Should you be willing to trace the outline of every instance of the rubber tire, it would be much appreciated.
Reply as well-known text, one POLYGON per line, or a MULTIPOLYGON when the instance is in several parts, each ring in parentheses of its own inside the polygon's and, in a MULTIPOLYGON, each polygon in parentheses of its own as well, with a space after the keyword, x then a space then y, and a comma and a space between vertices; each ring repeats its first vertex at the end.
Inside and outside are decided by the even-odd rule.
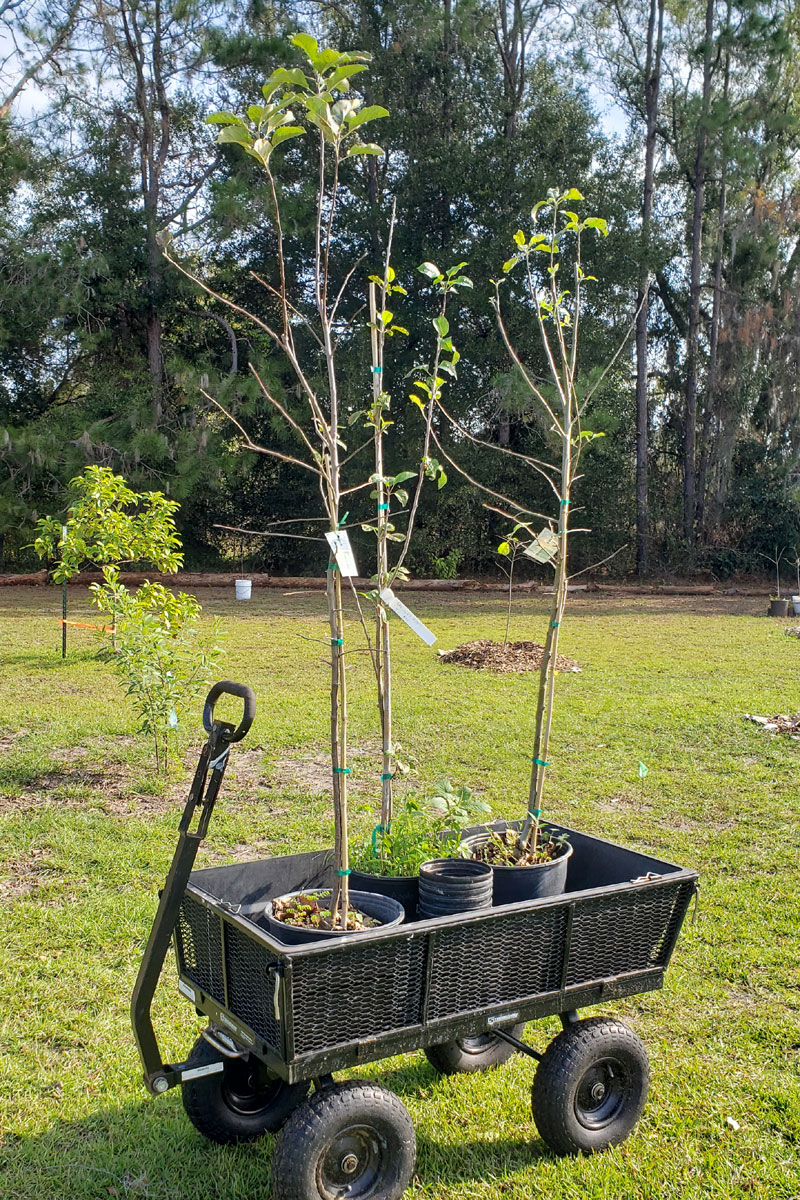
POLYGON ((356 1080, 332 1085, 316 1092, 295 1111, 278 1136, 272 1162, 272 1200, 328 1200, 339 1195, 358 1200, 399 1200, 411 1181, 416 1160, 416 1139, 411 1118, 397 1095, 368 1082, 356 1080), (338 1139, 355 1126, 374 1137, 377 1161, 362 1168, 368 1173, 360 1189, 358 1176, 347 1180, 347 1189, 330 1175, 331 1163, 325 1159, 338 1139))
MULTIPOLYGON (((550 1149, 561 1156, 597 1152, 622 1142, 630 1133, 640 1117, 646 1101, 650 1076, 648 1055, 642 1042, 632 1030, 619 1021, 597 1017, 582 1020, 570 1025, 550 1043, 536 1071, 532 1089, 532 1112, 539 1134, 550 1149), (607 1088, 606 1097, 598 1101, 594 1109, 582 1100, 581 1085, 586 1090, 591 1082, 593 1072, 603 1087, 611 1082, 613 1090, 607 1088), (605 1075, 610 1066, 613 1074, 605 1075)), ((589 1102, 592 1098, 584 1090, 583 1097, 589 1102)))
POLYGON ((222 1061, 225 1065, 225 1071, 182 1083, 182 1099, 187 1116, 198 1131, 213 1142, 225 1145, 255 1141, 268 1132, 276 1132, 308 1094, 309 1082, 290 1084, 270 1074, 264 1064, 253 1056, 246 1060, 225 1058, 200 1036, 195 1043, 187 1061, 187 1067, 201 1067, 222 1061), (249 1112, 235 1107, 231 1088, 241 1080, 248 1068, 258 1071, 273 1094, 266 1097, 267 1102, 249 1112))
MULTIPOLYGON (((507 1061, 516 1051, 513 1046, 488 1031, 474 1038, 464 1038, 437 1044, 426 1047, 424 1052, 430 1063, 440 1073, 446 1075, 486 1070, 497 1066, 507 1061)), ((522 1022, 508 1027, 508 1032, 520 1040, 527 1023, 522 1022)))

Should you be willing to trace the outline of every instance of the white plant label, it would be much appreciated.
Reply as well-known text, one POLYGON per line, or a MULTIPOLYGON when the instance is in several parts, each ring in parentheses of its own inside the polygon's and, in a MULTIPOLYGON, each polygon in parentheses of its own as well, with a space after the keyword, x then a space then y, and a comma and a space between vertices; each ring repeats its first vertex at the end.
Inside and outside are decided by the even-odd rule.
POLYGON ((325 535, 334 555, 342 577, 357 577, 358 572, 348 534, 344 531, 338 530, 333 532, 327 532, 325 535))
POLYGON ((522 553, 538 562, 545 563, 553 560, 557 556, 560 542, 558 535, 551 528, 544 528, 522 553))
POLYGON ((386 587, 379 592, 380 599, 428 645, 432 645, 437 640, 435 635, 407 608, 404 603, 395 596, 391 588, 386 587))

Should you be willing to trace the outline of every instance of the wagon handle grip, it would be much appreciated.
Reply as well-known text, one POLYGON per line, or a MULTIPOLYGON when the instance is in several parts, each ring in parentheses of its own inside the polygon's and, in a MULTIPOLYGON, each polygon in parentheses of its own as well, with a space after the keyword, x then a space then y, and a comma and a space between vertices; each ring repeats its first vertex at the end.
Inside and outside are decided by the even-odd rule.
POLYGON ((211 733, 213 726, 213 712, 217 701, 222 694, 229 694, 242 699, 244 703, 244 711, 242 719, 238 726, 230 733, 226 733, 225 741, 229 743, 234 743, 242 740, 250 728, 255 717, 256 711, 256 703, 254 691, 248 686, 229 681, 221 681, 212 686, 206 698, 203 713, 203 725, 206 732, 211 733))

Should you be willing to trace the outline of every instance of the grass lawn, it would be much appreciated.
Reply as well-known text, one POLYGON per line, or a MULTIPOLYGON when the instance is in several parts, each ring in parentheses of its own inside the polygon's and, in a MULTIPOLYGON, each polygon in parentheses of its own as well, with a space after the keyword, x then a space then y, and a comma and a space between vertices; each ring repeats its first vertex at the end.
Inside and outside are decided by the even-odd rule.
MULTIPOLYGON (((603 1009, 628 1021, 646 1042, 652 1061, 651 1095, 643 1119, 624 1146, 591 1159, 559 1160, 545 1150, 530 1117, 531 1061, 519 1056, 487 1075, 439 1078, 420 1052, 370 1066, 369 1075, 399 1094, 414 1119, 420 1149, 411 1197, 435 1200, 636 1200, 751 1197, 797 1200, 800 1192, 800 742, 768 736, 741 715, 799 710, 800 642, 783 636, 783 623, 760 617, 767 600, 577 597, 562 632, 562 652, 582 663, 583 673, 561 677, 547 811, 554 818, 702 871, 699 919, 684 928, 663 990, 603 1009)), ((253 1200, 268 1197, 272 1138, 250 1147, 223 1149, 206 1142, 185 1119, 177 1089, 155 1101, 143 1091, 128 1019, 129 995, 174 843, 186 776, 163 787, 153 780, 148 745, 136 736, 131 710, 109 668, 96 660, 91 632, 71 630, 69 659, 59 659, 59 595, 52 589, 0 589, 0 1070, 0 1196, 5 1200, 105 1200, 106 1196, 180 1200, 253 1200)), ((332 817, 325 785, 326 687, 323 596, 262 591, 236 608, 226 590, 200 593, 206 613, 224 616, 225 676, 254 686, 260 709, 252 732, 233 757, 200 865, 329 845, 332 817)), ((525 676, 493 676, 440 665, 435 655, 398 622, 395 641, 397 733, 423 787, 444 775, 474 787, 500 815, 521 815, 527 783, 535 681, 525 676)), ((465 640, 503 635, 502 595, 413 596, 409 602, 447 649, 465 640)), ((365 659, 353 657, 351 696, 355 806, 377 796, 376 717, 365 659)), ((156 1021, 166 1057, 184 1057, 201 1024, 176 989, 171 962, 159 993, 156 1021)), ((522 599, 511 636, 543 638, 544 601, 522 599)), ((528 1038, 541 1049, 560 1027, 553 1019, 528 1028, 528 1038)), ((201 741, 199 721, 179 734, 189 766, 201 741)), ((71 617, 90 613, 86 593, 70 590, 71 617)))

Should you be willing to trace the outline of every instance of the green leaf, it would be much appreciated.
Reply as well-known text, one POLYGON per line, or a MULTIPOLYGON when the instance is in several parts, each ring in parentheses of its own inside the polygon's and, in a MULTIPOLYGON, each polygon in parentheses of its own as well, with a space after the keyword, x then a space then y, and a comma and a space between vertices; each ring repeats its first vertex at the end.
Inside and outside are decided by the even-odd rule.
POLYGON ((308 80, 303 71, 299 68, 288 69, 283 67, 279 67, 272 73, 264 87, 272 87, 273 92, 276 88, 272 85, 289 84, 300 87, 307 91, 309 88, 308 80))
POLYGON ((448 334, 450 329, 449 322, 445 316, 438 316, 432 320, 432 324, 441 338, 445 338, 448 334))
POLYGON ((303 135, 306 131, 300 126, 285 125, 275 131, 271 139, 273 149, 278 147, 282 143, 292 138, 303 135))
POLYGON ((418 266, 417 270, 432 280, 438 279, 441 274, 438 267, 433 262, 426 261, 418 266))
POLYGON ((259 124, 263 120, 266 109, 260 105, 250 105, 247 110, 250 121, 255 124, 259 124))
POLYGON ((390 116, 389 111, 385 108, 379 105, 370 105, 347 117, 348 130, 351 132, 368 122, 376 119, 380 119, 390 116))
POLYGON ((576 200, 581 201, 585 198, 577 188, 571 188, 564 194, 563 199, 569 201, 576 200))
POLYGON ((417 472, 408 470, 398 473, 391 481, 392 486, 408 481, 417 477, 417 472))
POLYGON ((508 274, 518 263, 520 261, 519 256, 514 256, 503 263, 502 270, 504 274, 508 274))
POLYGON ((290 38, 291 43, 301 49, 307 56, 314 65, 319 54, 319 48, 317 40, 307 33, 300 32, 290 38))
POLYGON ((342 63, 344 55, 331 48, 326 48, 320 52, 314 61, 314 66, 317 71, 322 74, 333 66, 342 63))
POLYGON ((608 236, 607 220, 597 217, 589 217, 584 220, 583 225, 588 228, 596 228, 604 236, 608 236))
POLYGON ((211 114, 205 118, 205 124, 227 124, 245 127, 245 122, 239 117, 232 113, 225 111, 219 111, 211 114))
POLYGON ((457 374, 454 364, 448 361, 442 361, 439 365, 439 369, 445 372, 445 373, 453 378, 457 378, 457 374))
POLYGON ((437 486, 440 491, 446 484, 447 482, 447 476, 443 468, 440 466, 438 469, 438 479, 437 486))
POLYGON ((497 548, 497 553, 501 555, 506 556, 511 553, 511 549, 510 545, 507 541, 503 541, 497 548))
POLYGON ((513 239, 518 246, 523 247, 526 243, 526 238, 524 232, 521 230, 517 230, 513 236, 513 239))
POLYGON ((348 150, 345 157, 350 157, 360 155, 368 155, 381 156, 385 153, 383 149, 375 143, 361 143, 351 146, 348 150))
POLYGON ((217 137, 217 141, 221 144, 234 143, 249 147, 251 144, 251 135, 247 129, 240 126, 228 126, 220 131, 217 137))
POLYGON ((349 81, 352 76, 367 69, 366 65, 347 64, 339 67, 328 76, 326 80, 326 85, 329 90, 336 88, 343 91, 348 91, 350 86, 349 81))

